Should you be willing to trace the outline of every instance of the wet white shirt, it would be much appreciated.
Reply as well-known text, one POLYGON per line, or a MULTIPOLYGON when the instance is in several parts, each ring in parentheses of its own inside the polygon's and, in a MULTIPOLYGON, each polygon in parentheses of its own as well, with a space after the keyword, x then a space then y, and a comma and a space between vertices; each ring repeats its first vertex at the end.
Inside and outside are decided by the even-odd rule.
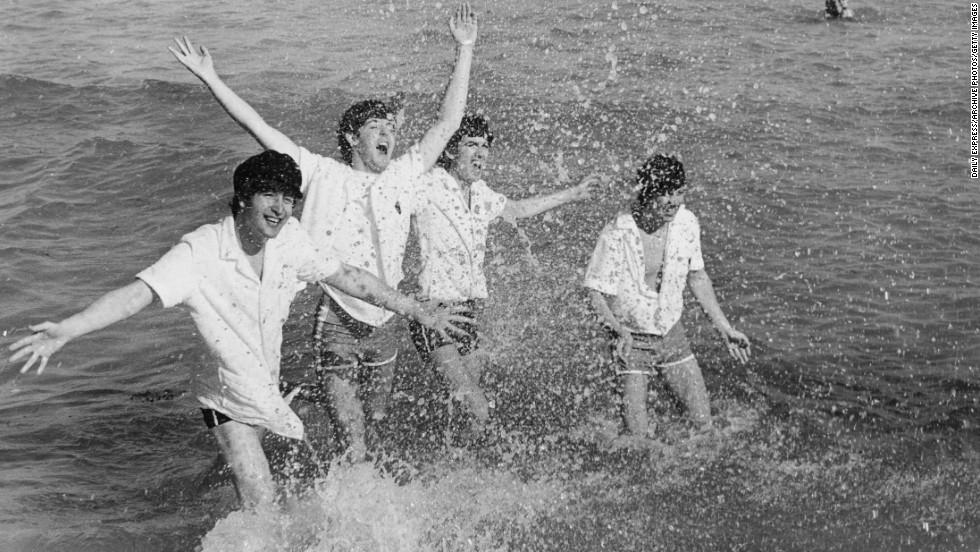
POLYGON ((483 180, 470 184, 470 205, 465 205, 459 183, 443 168, 435 168, 417 181, 415 187, 415 221, 422 259, 419 283, 423 297, 445 302, 454 302, 488 297, 487 283, 483 268, 489 224, 503 212, 507 198, 489 188, 483 180))
POLYGON ((644 257, 640 231, 630 213, 622 213, 602 229, 587 269, 583 285, 613 297, 611 308, 627 328, 635 332, 665 335, 681 318, 683 307, 683 293, 689 271, 704 270, 700 239, 700 225, 695 215, 682 206, 668 226, 660 291, 652 289, 646 284, 644 257))
MULTIPOLYGON (((423 160, 416 144, 405 154, 391 161, 387 169, 380 174, 357 171, 348 165, 301 148, 297 159, 303 178, 301 190, 304 194, 301 224, 309 233, 318 248, 347 264, 370 272, 394 288, 403 278, 401 266, 408 234, 411 196, 407 194, 412 182, 424 172, 423 160)), ((373 326, 380 326, 392 316, 391 312, 329 287, 327 292, 353 318, 373 326)))
POLYGON ((152 288, 165 307, 186 305, 210 352, 210 362, 194 368, 191 377, 191 389, 203 407, 220 411, 236 421, 264 427, 283 436, 298 439, 303 437, 303 424, 279 393, 279 379, 283 325, 289 314, 290 304, 298 290, 297 282, 315 282, 338 271, 342 265, 336 258, 320 253, 295 219, 289 219, 277 237, 266 242, 263 275, 260 281, 241 248, 235 230, 234 219, 229 216, 219 223, 203 226, 188 234, 158 261, 136 276, 152 288))

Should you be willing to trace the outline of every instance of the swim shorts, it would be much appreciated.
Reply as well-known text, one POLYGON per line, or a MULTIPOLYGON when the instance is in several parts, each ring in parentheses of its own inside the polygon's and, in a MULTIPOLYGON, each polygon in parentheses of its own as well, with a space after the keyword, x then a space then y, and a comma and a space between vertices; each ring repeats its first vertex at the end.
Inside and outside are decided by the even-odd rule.
POLYGON ((617 374, 629 374, 652 375, 658 370, 686 362, 695 359, 687 339, 683 324, 679 321, 663 336, 644 333, 633 333, 633 344, 630 355, 629 364, 615 353, 615 339, 610 339, 610 345, 613 351, 613 357, 617 364, 617 374))
POLYGON ((206 425, 209 430, 219 425, 232 421, 232 419, 226 415, 216 410, 204 408, 200 408, 206 425))
MULTIPOLYGON (((427 361, 433 351, 447 345, 455 344, 461 356, 467 355, 478 349, 478 328, 476 322, 470 323, 455 323, 456 326, 466 331, 468 335, 450 333, 446 339, 436 331, 426 327, 414 321, 410 321, 410 331, 413 343, 421 357, 427 361)), ((452 309, 454 313, 467 316, 475 320, 484 309, 483 301, 472 299, 463 302, 439 303, 439 307, 452 309)))
POLYGON ((317 319, 314 332, 314 347, 316 351, 318 372, 332 372, 351 381, 356 379, 359 365, 369 368, 384 366, 395 361, 398 354, 398 345, 395 333, 395 324, 390 321, 379 327, 368 325, 353 318, 345 311, 328 295, 323 293, 317 313, 317 319))

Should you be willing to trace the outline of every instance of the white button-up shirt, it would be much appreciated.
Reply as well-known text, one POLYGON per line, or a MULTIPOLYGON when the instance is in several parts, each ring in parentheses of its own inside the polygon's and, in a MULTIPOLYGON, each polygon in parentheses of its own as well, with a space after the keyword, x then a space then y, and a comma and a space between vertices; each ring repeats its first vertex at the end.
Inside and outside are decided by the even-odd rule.
POLYGON ((483 264, 485 259, 487 235, 490 222, 501 215, 508 199, 504 196, 492 190, 481 180, 470 184, 470 205, 464 203, 461 190, 455 178, 441 168, 436 168, 417 181, 415 187, 415 221, 422 261, 419 283, 423 297, 445 302, 455 302, 489 297, 483 264))
POLYGON ((263 276, 260 280, 242 250, 235 229, 234 219, 228 216, 221 223, 205 225, 188 234, 157 262, 136 276, 152 288, 165 307, 186 306, 210 352, 210 363, 195 368, 191 376, 192 391, 202 406, 220 411, 236 421, 264 427, 283 436, 299 439, 303 437, 303 424, 278 391, 283 326, 300 281, 311 283, 336 273, 342 265, 338 259, 320 253, 295 219, 289 219, 276 238, 268 240, 265 246, 263 276))
MULTIPOLYGON (((302 174, 302 191, 305 197, 300 223, 309 233, 317 247, 324 252, 335 256, 346 264, 369 271, 394 289, 403 278, 401 266, 408 234, 411 209, 411 196, 406 194, 414 180, 424 173, 425 168, 417 144, 405 154, 393 160, 381 175, 358 171, 348 165, 301 148, 297 161, 302 174)), ((380 326, 392 316, 390 312, 327 286, 329 295, 355 319, 373 326, 380 326)))
POLYGON ((630 331, 664 335, 680 320, 683 308, 683 293, 689 271, 704 270, 700 239, 700 226, 695 215, 682 206, 668 226, 659 293, 647 285, 645 279, 645 265, 640 231, 630 213, 622 213, 602 229, 587 269, 583 285, 613 297, 611 309, 630 331))

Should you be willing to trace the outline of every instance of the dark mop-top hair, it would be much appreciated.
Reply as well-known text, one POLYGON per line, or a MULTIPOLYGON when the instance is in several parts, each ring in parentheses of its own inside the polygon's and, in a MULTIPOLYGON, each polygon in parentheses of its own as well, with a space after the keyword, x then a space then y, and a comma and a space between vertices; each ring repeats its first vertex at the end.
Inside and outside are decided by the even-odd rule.
POLYGON ((237 216, 242 203, 249 204, 256 193, 270 192, 281 193, 285 196, 300 200, 303 196, 301 191, 302 177, 300 170, 297 164, 289 155, 271 150, 267 150, 245 160, 235 169, 233 178, 234 188, 234 195, 230 205, 233 216, 237 216))
POLYGON ((448 171, 458 154, 458 146, 463 137, 484 137, 487 141, 488 146, 492 144, 494 136, 489 127, 489 123, 485 117, 477 114, 464 116, 459 127, 450 139, 437 161, 436 165, 448 171))
POLYGON ((636 183, 642 186, 637 196, 638 203, 644 205, 653 199, 672 193, 685 185, 685 173, 682 163, 675 157, 658 154, 648 159, 637 172, 636 183))
POLYGON ((372 99, 358 102, 352 105, 344 112, 338 125, 337 140, 344 163, 351 164, 353 156, 352 148, 345 135, 349 134, 356 135, 358 130, 370 119, 394 119, 395 113, 388 105, 381 101, 372 99))

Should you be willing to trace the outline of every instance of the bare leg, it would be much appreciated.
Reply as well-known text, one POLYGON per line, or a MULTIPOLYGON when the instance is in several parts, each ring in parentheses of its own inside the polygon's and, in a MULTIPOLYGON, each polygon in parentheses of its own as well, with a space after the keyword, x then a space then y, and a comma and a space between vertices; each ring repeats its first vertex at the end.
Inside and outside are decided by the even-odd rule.
POLYGON ((710 417, 710 404, 705 384, 697 360, 693 359, 662 368, 662 373, 672 391, 678 396, 687 409, 689 417, 700 424, 708 421, 710 417))
POLYGON ((275 484, 272 477, 267 458, 261 444, 262 430, 236 421, 229 421, 213 428, 212 432, 216 437, 221 451, 232 470, 236 486, 243 508, 248 510, 265 509, 273 506, 275 498, 275 484))
POLYGON ((352 461, 356 462, 364 460, 367 452, 365 440, 365 423, 364 414, 361 402, 357 397, 357 389, 352 383, 329 371, 323 378, 325 389, 329 397, 331 408, 334 418, 348 436, 348 453, 352 461))
POLYGON ((482 390, 479 386, 479 376, 478 367, 461 357, 455 345, 447 345, 432 351, 430 356, 435 368, 445 376, 449 382, 452 394, 460 397, 469 410, 476 418, 478 424, 484 424, 489 418, 489 404, 482 390))
POLYGON ((645 436, 649 428, 649 421, 646 402, 647 398, 649 376, 645 374, 633 373, 622 374, 623 382, 623 416, 627 432, 636 435, 645 436))
POLYGON ((370 373, 369 380, 362 390, 364 397, 364 406, 365 414, 372 423, 383 420, 386 416, 394 378, 394 371, 395 361, 391 361, 384 364, 369 367, 370 373))

